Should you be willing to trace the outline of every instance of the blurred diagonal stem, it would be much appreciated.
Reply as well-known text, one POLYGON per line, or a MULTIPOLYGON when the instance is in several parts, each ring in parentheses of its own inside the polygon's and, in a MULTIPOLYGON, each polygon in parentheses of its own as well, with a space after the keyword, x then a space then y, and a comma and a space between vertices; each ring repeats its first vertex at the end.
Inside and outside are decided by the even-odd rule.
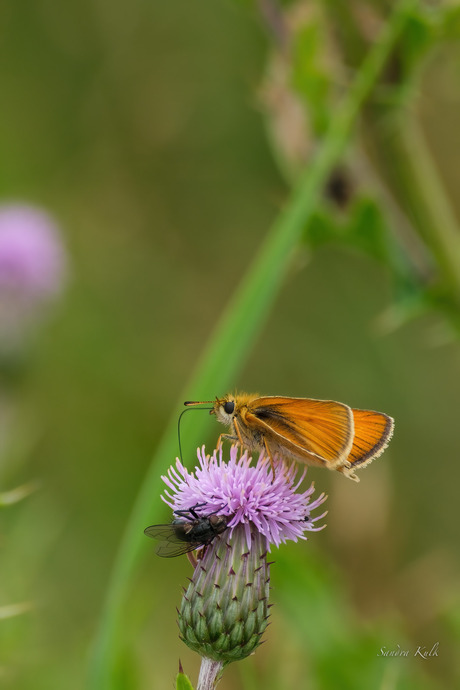
MULTIPOLYGON (((403 65, 404 48, 399 47, 389 61, 389 68, 382 81, 384 88, 377 97, 368 102, 363 110, 362 129, 366 149, 371 152, 368 162, 374 169, 374 173, 389 190, 394 200, 421 239, 438 270, 436 288, 437 306, 442 306, 455 329, 460 333, 460 229, 452 206, 432 156, 419 120, 407 103, 414 92, 411 86, 417 73, 414 64, 420 69, 424 55, 422 50, 411 69, 405 75, 403 70, 398 74, 397 64, 403 65)), ((347 4, 326 0, 325 5, 330 22, 344 54, 345 64, 356 65, 365 51, 368 41, 347 4)), ((420 21, 425 15, 414 13, 414 21, 420 21)), ((432 266, 426 265, 425 276, 431 272, 432 266)))
MULTIPOLYGON (((403 0, 397 4, 384 30, 364 60, 347 95, 331 120, 331 124, 316 157, 300 176, 285 207, 276 220, 259 252, 222 316, 199 365, 187 386, 187 391, 181 399, 189 398, 191 393, 198 399, 223 391, 231 382, 261 330, 278 294, 294 251, 300 243, 305 226, 315 209, 328 176, 340 158, 352 133, 353 126, 381 71, 406 21, 408 14, 418 3, 414 0, 403 0)), ((123 617, 131 580, 139 561, 145 538, 142 530, 160 514, 161 475, 175 456, 177 449, 177 416, 173 415, 141 487, 125 531, 114 566, 92 653, 89 680, 92 690, 112 690, 123 687, 117 680, 117 664, 123 627, 123 617)), ((189 443, 200 444, 207 421, 206 415, 193 418, 193 426, 184 423, 184 430, 189 443)))
POLYGON ((455 215, 427 146, 424 135, 416 118, 409 113, 404 113, 404 117, 397 116, 395 126, 379 130, 373 127, 369 135, 379 165, 384 177, 388 182, 399 205, 408 215, 414 227, 434 257, 439 268, 443 288, 450 294, 457 308, 460 306, 460 233, 455 215))

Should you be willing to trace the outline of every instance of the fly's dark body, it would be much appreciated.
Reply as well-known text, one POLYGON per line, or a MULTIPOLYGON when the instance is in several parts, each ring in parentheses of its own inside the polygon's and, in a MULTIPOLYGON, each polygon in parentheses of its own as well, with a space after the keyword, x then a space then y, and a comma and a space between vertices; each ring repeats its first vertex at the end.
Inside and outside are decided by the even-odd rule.
POLYGON ((150 526, 144 530, 145 534, 150 537, 161 541, 156 551, 159 556, 166 557, 173 557, 181 555, 211 543, 216 536, 224 532, 228 524, 228 517, 214 513, 204 516, 199 516, 195 509, 204 504, 197 504, 188 510, 180 511, 174 511, 177 516, 171 523, 150 526))

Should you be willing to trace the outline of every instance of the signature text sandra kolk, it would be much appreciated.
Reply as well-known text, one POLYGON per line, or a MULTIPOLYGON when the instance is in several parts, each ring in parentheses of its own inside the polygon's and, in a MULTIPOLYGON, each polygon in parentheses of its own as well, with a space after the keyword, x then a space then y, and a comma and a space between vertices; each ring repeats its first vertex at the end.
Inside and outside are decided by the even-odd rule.
POLYGON ((416 649, 411 650, 402 648, 399 644, 394 648, 381 647, 377 655, 383 657, 407 657, 411 656, 426 659, 439 656, 438 652, 439 648, 439 642, 436 642, 432 647, 419 645, 416 649))

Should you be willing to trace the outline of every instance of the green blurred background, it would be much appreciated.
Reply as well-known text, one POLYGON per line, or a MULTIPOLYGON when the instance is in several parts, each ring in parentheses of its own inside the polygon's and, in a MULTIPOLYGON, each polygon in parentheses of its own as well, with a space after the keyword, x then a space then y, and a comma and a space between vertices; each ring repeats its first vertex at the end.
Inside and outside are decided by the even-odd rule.
MULTIPOLYGON (((0 603, 32 601, 30 613, 0 621, 0 685, 27 690, 84 688, 88 658, 120 538, 138 489, 169 416, 179 414, 178 397, 202 353, 214 325, 289 193, 271 150, 259 95, 269 48, 267 36, 253 6, 228 2, 59 2, 4 0, 1 7, 0 80, 2 91, 0 114, 1 199, 35 202, 57 217, 69 256, 71 279, 62 300, 33 343, 21 373, 2 390, 10 409, 0 471, 1 491, 36 478, 42 484, 36 494, 0 513, 0 603)), ((334 399, 387 412, 396 418, 396 434, 386 455, 361 474, 361 485, 312 469, 307 477, 328 493, 328 528, 305 543, 285 547, 273 569, 272 623, 256 656, 228 669, 220 687, 314 688, 367 687, 454 687, 459 680, 458 491, 460 476, 458 433, 460 350, 458 341, 446 338, 443 316, 428 312, 382 335, 376 325, 393 298, 387 269, 351 248, 331 247, 299 254, 266 325, 234 386, 247 391, 334 399), (438 658, 377 659, 381 646, 413 649, 440 641, 438 658), (334 647, 335 615, 347 638, 366 638, 360 652, 334 647), (333 664, 351 675, 350 684, 334 681, 333 664), (359 674, 371 660, 379 683, 359 674)), ((179 656, 187 673, 195 680, 200 660, 179 641, 174 610, 191 569, 185 559, 160 560, 146 539, 146 559, 134 584, 124 636, 123 668, 130 688, 172 688, 179 656)), ((459 215, 460 86, 459 52, 451 48, 433 52, 420 86, 416 104, 430 147, 459 215)), ((219 433, 210 418, 208 443, 219 433)), ((194 453, 183 438, 186 457, 194 453)), ((210 398, 226 391, 209 390, 210 398)))

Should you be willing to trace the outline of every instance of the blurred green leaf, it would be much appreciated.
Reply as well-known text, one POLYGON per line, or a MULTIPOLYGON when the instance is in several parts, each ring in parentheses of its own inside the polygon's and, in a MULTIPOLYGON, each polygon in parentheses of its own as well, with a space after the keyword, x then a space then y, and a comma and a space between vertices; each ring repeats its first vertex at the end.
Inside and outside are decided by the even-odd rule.
POLYGON ((333 245, 352 248, 369 256, 387 266, 392 280, 393 302, 375 321, 377 330, 382 333, 392 332, 406 323, 433 309, 447 311, 450 307, 450 302, 431 286, 427 285, 426 279, 417 273, 404 250, 390 231, 384 212, 376 200, 369 197, 359 197, 354 200, 346 214, 339 213, 329 205, 324 204, 316 209, 307 225, 304 237, 307 245, 310 249, 315 250, 327 245, 333 245))
POLYGON ((328 206, 324 205, 316 210, 309 222, 305 232, 305 241, 312 250, 329 243, 337 243, 353 247, 371 256, 376 259, 384 262, 388 261, 388 250, 387 227, 381 210, 374 199, 362 197, 355 200, 346 215, 340 215, 328 206))
POLYGON ((388 251, 387 226, 381 209, 374 199, 364 197, 355 201, 352 207, 346 231, 348 239, 350 243, 376 259, 384 262, 388 260, 388 251))
POLYGON ((400 42, 401 48, 400 50, 405 71, 405 76, 407 79, 420 61, 428 52, 436 38, 436 33, 437 25, 436 16, 421 9, 416 9, 406 23, 405 29, 402 33, 400 42))
POLYGON ((308 107, 312 128, 318 137, 325 133, 329 124, 331 111, 330 94, 330 77, 323 65, 324 37, 323 27, 318 23, 313 23, 301 27, 295 36, 292 63, 292 79, 293 87, 302 98, 308 107))
POLYGON ((319 207, 312 215, 307 225, 305 233, 305 241, 309 248, 314 250, 333 242, 339 241, 339 233, 334 219, 328 210, 323 207, 319 207))
POLYGON ((407 21, 398 43, 389 59, 380 84, 376 89, 376 100, 382 105, 398 109, 407 104, 414 94, 414 88, 419 78, 424 61, 435 44, 438 36, 439 18, 438 14, 419 7, 412 10, 408 15, 407 21))

